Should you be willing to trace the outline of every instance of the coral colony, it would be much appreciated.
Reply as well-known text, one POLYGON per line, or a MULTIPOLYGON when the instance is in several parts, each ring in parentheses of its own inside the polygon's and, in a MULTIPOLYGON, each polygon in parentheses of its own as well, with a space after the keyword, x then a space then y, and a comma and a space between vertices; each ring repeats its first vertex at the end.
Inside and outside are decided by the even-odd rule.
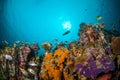
POLYGON ((106 37, 110 35, 105 35, 104 33, 104 29, 105 25, 102 23, 103 24, 98 24, 90 25, 92 24, 81 23, 80 26, 78 34, 79 38, 80 36, 79 40, 70 42, 67 44, 61 43, 63 42, 58 42, 55 49, 52 52, 52 45, 50 42, 46 42, 42 44, 42 48, 46 51, 45 52, 44 56, 40 56, 38 52, 39 48, 38 44, 34 44, 30 45, 28 43, 22 42, 18 42, 18 41, 12 46, 11 47, 7 41, 4 42, 7 44, 1 45, 0 52, 0 80, 106 80, 110 79, 115 80, 120 76, 119 68, 120 60, 119 53, 120 55, 120 38, 115 36, 112 40, 112 37, 106 37), (119 44, 114 44, 115 42, 119 44), (117 59, 117 61, 114 60, 117 59), (114 77, 115 74, 115 79, 114 77))

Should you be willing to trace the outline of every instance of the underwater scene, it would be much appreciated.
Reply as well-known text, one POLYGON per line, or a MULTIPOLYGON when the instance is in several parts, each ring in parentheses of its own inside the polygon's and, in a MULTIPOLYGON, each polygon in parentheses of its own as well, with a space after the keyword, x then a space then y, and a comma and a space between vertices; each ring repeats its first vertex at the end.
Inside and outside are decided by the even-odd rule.
POLYGON ((120 4, 120 0, 0 0, 0 80, 120 80, 120 8, 119 10, 120 4))

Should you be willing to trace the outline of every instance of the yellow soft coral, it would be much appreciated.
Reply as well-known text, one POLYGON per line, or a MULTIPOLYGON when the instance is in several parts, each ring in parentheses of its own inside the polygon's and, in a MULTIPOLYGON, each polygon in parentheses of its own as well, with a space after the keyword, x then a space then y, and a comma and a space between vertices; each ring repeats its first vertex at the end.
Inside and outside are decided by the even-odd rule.
POLYGON ((40 75, 43 80, 49 80, 48 75, 47 73, 43 73, 40 75))

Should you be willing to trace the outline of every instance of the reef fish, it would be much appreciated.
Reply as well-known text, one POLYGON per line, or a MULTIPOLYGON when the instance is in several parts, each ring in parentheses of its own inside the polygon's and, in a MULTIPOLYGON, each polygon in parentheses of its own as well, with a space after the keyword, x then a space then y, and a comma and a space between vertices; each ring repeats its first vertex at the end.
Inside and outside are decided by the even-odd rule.
POLYGON ((97 20, 101 20, 102 18, 102 16, 97 16, 96 18, 97 20))
POLYGON ((29 68, 28 69, 28 70, 30 73, 34 75, 35 73, 35 71, 33 69, 29 68))
POLYGON ((38 65, 33 62, 30 62, 29 65, 32 66, 36 66, 38 65))
POLYGON ((10 61, 12 60, 12 56, 11 55, 7 55, 6 53, 5 58, 10 61))
POLYGON ((4 41, 7 46, 8 44, 10 43, 6 41, 6 40, 4 41))
POLYGON ((64 36, 70 33, 70 30, 66 31, 66 32, 62 34, 64 36))
POLYGON ((58 41, 58 39, 56 38, 51 39, 54 41, 58 41))
POLYGON ((14 42, 16 43, 20 43, 20 41, 18 40, 16 41, 14 42))

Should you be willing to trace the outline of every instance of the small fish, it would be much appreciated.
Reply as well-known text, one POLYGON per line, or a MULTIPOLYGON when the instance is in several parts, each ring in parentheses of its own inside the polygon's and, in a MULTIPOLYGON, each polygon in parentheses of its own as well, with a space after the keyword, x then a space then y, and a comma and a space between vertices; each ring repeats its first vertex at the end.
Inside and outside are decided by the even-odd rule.
POLYGON ((103 23, 99 25, 100 28, 104 28, 105 26, 105 24, 103 23))
POLYGON ((62 34, 64 36, 70 33, 70 30, 66 31, 66 32, 62 34))
POLYGON ((36 66, 38 65, 33 62, 30 62, 29 65, 32 66, 36 66))
POLYGON ((9 45, 8 44, 10 43, 5 40, 5 42, 4 40, 5 44, 9 45))
POLYGON ((35 71, 33 69, 29 68, 28 69, 28 70, 30 73, 34 75, 35 73, 35 71))
POLYGON ((58 39, 56 38, 51 39, 54 41, 58 41, 58 39))
POLYGON ((96 18, 98 21, 102 19, 102 16, 97 16, 96 18))
POLYGON ((20 43, 20 41, 18 40, 16 41, 14 42, 16 43, 20 43))
POLYGON ((68 41, 65 41, 65 43, 68 43, 68 41))

